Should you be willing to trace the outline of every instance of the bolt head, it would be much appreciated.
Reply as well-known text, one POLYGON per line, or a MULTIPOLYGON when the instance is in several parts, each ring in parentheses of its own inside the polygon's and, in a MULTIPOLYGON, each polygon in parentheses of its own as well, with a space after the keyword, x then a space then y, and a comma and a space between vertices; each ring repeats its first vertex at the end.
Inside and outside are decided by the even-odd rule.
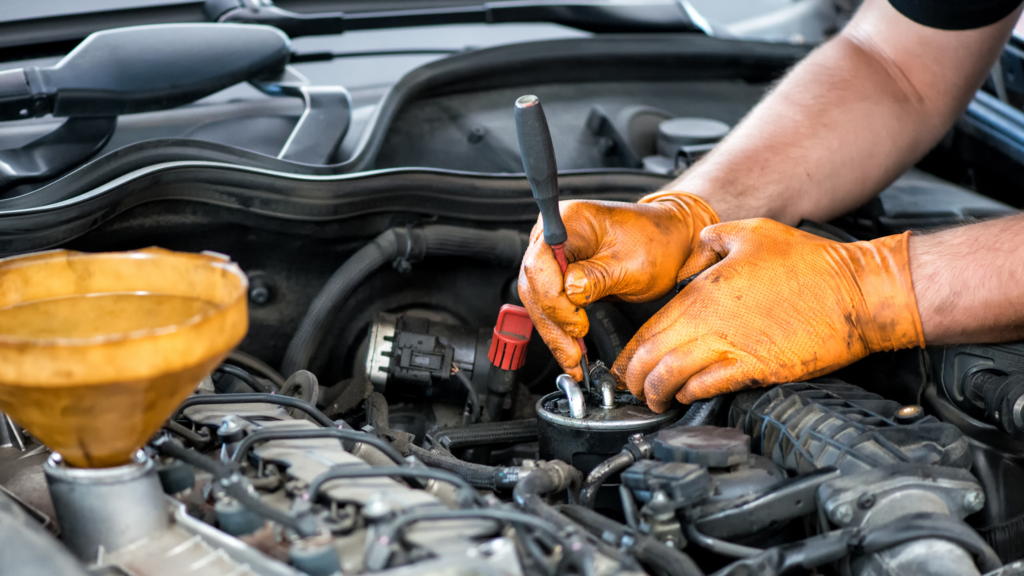
POLYGON ((834 522, 840 525, 844 525, 850 522, 853 517, 853 509, 849 504, 845 503, 834 508, 831 515, 834 522))
POLYGON ((858 498, 857 503, 858 508, 865 510, 869 509, 875 504, 876 498, 874 494, 870 493, 864 493, 858 498))
POLYGON ((973 490, 966 493, 964 497, 964 505, 965 509, 971 512, 976 512, 980 510, 984 507, 985 499, 984 494, 978 490, 973 490))

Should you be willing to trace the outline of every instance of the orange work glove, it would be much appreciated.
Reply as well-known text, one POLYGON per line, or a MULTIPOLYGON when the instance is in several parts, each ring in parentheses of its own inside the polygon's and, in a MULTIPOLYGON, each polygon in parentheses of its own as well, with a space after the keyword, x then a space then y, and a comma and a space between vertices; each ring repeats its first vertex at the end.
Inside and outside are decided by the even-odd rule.
POLYGON ((639 330, 613 367, 613 374, 656 412, 665 412, 674 399, 686 403, 745 388, 804 380, 830 372, 875 352, 925 345, 908 263, 908 233, 865 242, 843 243, 827 240, 764 218, 708 226, 701 234, 700 242, 678 276, 684 278, 703 272, 639 330))
POLYGON ((585 201, 560 202, 560 209, 568 236, 563 248, 569 264, 564 279, 550 247, 543 242, 541 219, 532 231, 529 247, 524 258, 518 285, 519 294, 539 333, 565 371, 579 382, 583 376, 579 366, 581 356, 577 340, 589 331, 589 321, 583 307, 604 297, 614 296, 629 302, 651 301, 664 295, 676 285, 678 272, 696 243, 701 229, 719 221, 717 214, 700 197, 680 192, 661 192, 647 196, 636 203, 585 201))

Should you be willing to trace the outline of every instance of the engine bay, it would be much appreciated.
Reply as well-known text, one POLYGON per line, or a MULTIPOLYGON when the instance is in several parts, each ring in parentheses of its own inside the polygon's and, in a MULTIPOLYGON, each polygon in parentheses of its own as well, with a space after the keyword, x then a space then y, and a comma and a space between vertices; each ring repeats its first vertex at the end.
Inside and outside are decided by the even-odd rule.
MULTIPOLYGON (((599 302, 587 307, 589 368, 583 384, 563 375, 521 306, 515 282, 537 211, 522 173, 511 102, 529 92, 546 99, 564 198, 633 201, 663 185, 710 149, 807 49, 801 46, 627 34, 518 43, 451 56, 413 69, 379 98, 354 99, 351 121, 328 159, 316 165, 271 155, 300 121, 298 112, 269 97, 123 116, 112 148, 63 177, 7 189, 0 198, 0 252, 9 257, 53 249, 102 252, 158 248, 213 255, 236 264, 245 275, 248 329, 243 340, 175 410, 129 465, 79 470, 7 415, 0 414, 0 534, 32 573, 109 576, 407 574, 565 575, 1016 574, 1024 572, 1024 459, 1024 344, 970 345, 876 354, 824 378, 729 394, 657 414, 618 386, 608 370, 633 334, 675 293, 652 303, 599 302), (711 136, 692 137, 694 119, 717 123, 711 136)), ((971 153, 988 144, 961 126, 871 204, 830 223, 802 222, 801 230, 845 242, 915 229, 926 230, 1017 212, 995 184, 1013 178, 1016 164, 974 166, 971 153)))

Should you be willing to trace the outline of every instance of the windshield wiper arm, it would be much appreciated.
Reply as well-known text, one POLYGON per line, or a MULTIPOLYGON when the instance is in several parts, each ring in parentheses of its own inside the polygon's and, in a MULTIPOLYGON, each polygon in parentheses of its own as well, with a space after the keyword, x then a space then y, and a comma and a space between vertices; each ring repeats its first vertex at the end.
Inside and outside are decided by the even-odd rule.
POLYGON ((592 32, 696 32, 701 31, 691 20, 678 0, 577 0, 559 1, 517 0, 488 2, 476 5, 405 10, 351 13, 338 12, 303 14, 281 9, 268 0, 207 0, 204 6, 207 16, 213 21, 270 25, 279 28, 291 37, 338 34, 346 31, 464 23, 501 23, 550 22, 592 32))

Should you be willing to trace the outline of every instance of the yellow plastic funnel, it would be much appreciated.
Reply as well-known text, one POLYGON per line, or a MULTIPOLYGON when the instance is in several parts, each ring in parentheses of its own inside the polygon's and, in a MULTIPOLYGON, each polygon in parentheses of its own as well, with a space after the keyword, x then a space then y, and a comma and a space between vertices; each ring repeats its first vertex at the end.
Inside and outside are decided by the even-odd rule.
POLYGON ((54 251, 0 259, 0 409, 73 466, 95 468, 123 465, 159 429, 168 416, 245 335, 247 328, 247 279, 237 265, 220 256, 171 252, 154 248, 131 252, 93 253, 54 251))

